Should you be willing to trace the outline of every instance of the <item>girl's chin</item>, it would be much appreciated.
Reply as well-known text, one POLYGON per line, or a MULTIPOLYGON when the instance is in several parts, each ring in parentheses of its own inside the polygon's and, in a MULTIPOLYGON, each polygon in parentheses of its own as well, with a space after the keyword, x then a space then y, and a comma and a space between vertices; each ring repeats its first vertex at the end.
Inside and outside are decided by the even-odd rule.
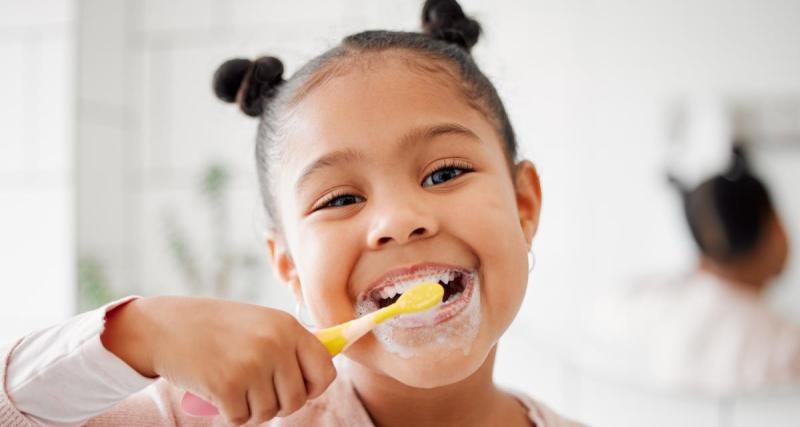
POLYGON ((439 354, 425 353, 411 359, 404 359, 390 354, 386 355, 385 361, 381 367, 385 374, 408 386, 418 388, 436 388, 460 382, 472 375, 482 366, 486 359, 488 352, 484 351, 475 351, 465 355, 459 351, 443 350, 439 354), (441 357, 443 352, 448 357, 441 357))
POLYGON ((359 363, 410 387, 421 388, 435 388, 457 383, 469 377, 482 367, 494 345, 494 340, 490 337, 491 333, 483 328, 474 336, 438 342, 429 342, 424 345, 403 348, 393 347, 389 350, 384 342, 380 342, 373 336, 366 337, 356 345, 348 355, 359 363))

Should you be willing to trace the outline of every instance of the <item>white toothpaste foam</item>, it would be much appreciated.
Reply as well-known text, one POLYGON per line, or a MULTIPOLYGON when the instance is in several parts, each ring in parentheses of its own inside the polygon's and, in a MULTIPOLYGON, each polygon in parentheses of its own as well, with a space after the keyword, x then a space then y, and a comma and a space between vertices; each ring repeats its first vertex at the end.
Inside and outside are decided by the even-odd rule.
MULTIPOLYGON (((406 359, 410 358, 423 351, 429 350, 433 347, 439 348, 444 347, 461 349, 465 355, 468 354, 479 328, 481 318, 480 307, 480 285, 478 275, 473 273, 473 287, 470 299, 467 306, 457 315, 441 324, 410 329, 396 326, 395 322, 387 321, 372 330, 377 339, 388 351, 406 359)), ((377 304, 369 299, 358 303, 356 307, 356 316, 360 317, 377 309, 377 304)), ((422 313, 414 314, 414 318, 433 320, 436 314, 436 308, 422 313)), ((420 282, 425 281, 424 277, 420 282)))

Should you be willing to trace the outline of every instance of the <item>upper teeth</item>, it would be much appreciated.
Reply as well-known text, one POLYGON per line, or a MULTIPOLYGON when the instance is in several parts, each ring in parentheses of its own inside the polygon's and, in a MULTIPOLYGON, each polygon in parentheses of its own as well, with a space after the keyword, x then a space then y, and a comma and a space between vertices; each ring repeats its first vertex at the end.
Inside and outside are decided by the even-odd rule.
POLYGON ((384 299, 392 298, 398 294, 401 294, 420 283, 427 282, 440 282, 447 284, 455 278, 456 272, 451 270, 452 271, 443 271, 409 279, 401 282, 396 282, 388 286, 383 287, 379 292, 380 297, 384 299))

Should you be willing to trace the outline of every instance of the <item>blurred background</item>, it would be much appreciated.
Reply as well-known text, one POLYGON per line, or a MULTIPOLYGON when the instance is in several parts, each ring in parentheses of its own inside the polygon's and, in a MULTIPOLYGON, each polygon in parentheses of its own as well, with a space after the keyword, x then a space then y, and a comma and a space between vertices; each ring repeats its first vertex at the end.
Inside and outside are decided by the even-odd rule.
MULTIPOLYGON (((593 358, 576 341, 586 313, 598 297, 648 274, 690 270, 696 261, 696 249, 687 231, 677 194, 666 181, 670 170, 692 184, 724 168, 734 134, 746 132, 753 164, 771 190, 792 242, 800 242, 800 46, 800 1, 738 1, 511 1, 461 0, 464 10, 482 23, 485 32, 473 54, 496 85, 515 125, 524 154, 538 166, 543 186, 543 217, 534 246, 537 262, 521 312, 501 342, 496 375, 498 383, 530 393, 566 415, 594 425, 796 425, 800 415, 800 392, 781 390, 721 396, 667 392, 629 383, 584 366, 581 360, 593 358)), ((213 72, 224 59, 271 54, 282 58, 289 74, 346 35, 366 29, 418 30, 421 2, 405 0, 256 1, 189 0, 5 0, 0 3, 0 272, 0 341, 4 342, 124 295, 186 294, 219 296, 293 310, 292 296, 273 280, 263 242, 264 228, 252 154, 256 122, 215 99, 209 86, 213 72)), ((792 251, 786 271, 766 294, 773 311, 800 324, 800 255, 792 251)))

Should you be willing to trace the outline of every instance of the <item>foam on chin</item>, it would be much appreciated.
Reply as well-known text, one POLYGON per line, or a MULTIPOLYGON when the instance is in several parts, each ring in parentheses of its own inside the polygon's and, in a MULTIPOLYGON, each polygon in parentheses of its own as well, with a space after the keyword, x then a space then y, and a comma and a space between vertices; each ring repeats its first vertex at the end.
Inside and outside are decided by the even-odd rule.
MULTIPOLYGON (((480 300, 480 286, 478 274, 476 272, 473 276, 473 288, 467 306, 455 316, 442 323, 428 326, 410 328, 398 327, 396 323, 391 320, 379 325, 372 331, 384 348, 390 352, 406 359, 431 351, 439 351, 443 348, 457 348, 462 350, 464 354, 468 354, 477 335, 481 319, 480 300)), ((356 306, 356 316, 360 317, 375 310, 375 303, 371 301, 361 301, 356 306)), ((436 310, 429 310, 428 312, 416 314, 414 316, 429 316, 433 318, 436 314, 436 310)))

